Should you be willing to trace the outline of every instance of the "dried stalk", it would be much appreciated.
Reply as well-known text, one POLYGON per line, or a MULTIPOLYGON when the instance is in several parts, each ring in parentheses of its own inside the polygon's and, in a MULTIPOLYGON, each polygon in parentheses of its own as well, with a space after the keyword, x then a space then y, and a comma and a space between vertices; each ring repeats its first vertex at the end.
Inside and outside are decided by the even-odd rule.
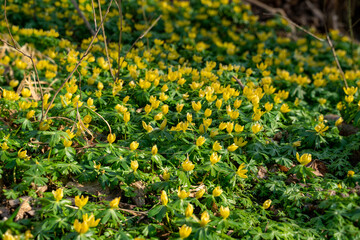
POLYGON ((336 54, 336 52, 332 42, 328 34, 327 35, 327 40, 330 47, 332 51, 335 61, 340 72, 344 82, 346 88, 348 88, 348 86, 345 75, 342 69, 336 54))
POLYGON ((79 7, 76 1, 75 0, 71 0, 71 1, 78 13, 81 18, 84 22, 86 26, 94 37, 95 33, 95 32, 92 28, 90 24, 83 13, 82 12, 79 8, 79 7))
MULTIPOLYGON (((94 42, 101 28, 99 27, 97 30, 90 43, 84 54, 78 62, 74 69, 73 70, 66 79, 60 87, 56 92, 50 103, 49 107, 46 110, 43 117, 45 119, 48 112, 50 109, 51 104, 53 103, 56 97, 63 88, 65 85, 69 80, 77 69, 83 60, 87 55, 89 53, 90 49, 94 42)), ((113 0, 111 0, 103 20, 100 25, 103 25, 107 15, 109 12, 113 0)))
MULTIPOLYGON (((112 71, 112 66, 109 56, 107 44, 105 30, 104 25, 101 25, 103 37, 103 43, 104 41, 106 55, 109 66, 110 73, 114 81, 116 81, 116 79, 112 71)), ((100 19, 102 22, 102 13, 100 0, 98 0, 99 9, 100 15, 100 19)))

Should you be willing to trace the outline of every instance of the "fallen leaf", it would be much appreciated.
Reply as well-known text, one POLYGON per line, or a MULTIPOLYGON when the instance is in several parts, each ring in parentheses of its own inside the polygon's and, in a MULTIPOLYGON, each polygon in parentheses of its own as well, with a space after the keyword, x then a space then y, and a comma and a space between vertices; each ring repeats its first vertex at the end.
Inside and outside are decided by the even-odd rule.
POLYGON ((16 221, 23 219, 26 213, 30 212, 32 209, 32 208, 29 203, 30 197, 26 198, 23 199, 25 200, 21 203, 20 208, 15 218, 15 222, 16 221))
POLYGON ((259 166, 258 169, 257 177, 260 179, 268 178, 267 177, 267 169, 263 166, 259 166))

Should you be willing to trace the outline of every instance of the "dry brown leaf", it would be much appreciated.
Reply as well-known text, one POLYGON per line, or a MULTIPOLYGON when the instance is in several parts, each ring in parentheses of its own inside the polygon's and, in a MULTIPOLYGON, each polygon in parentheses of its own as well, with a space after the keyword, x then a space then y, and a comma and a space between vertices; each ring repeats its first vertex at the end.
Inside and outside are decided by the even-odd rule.
POLYGON ((321 161, 317 159, 313 160, 315 161, 312 161, 308 167, 312 168, 313 169, 314 169, 313 173, 317 176, 323 177, 327 172, 327 168, 325 164, 321 161))
POLYGON ((263 166, 259 166, 258 169, 257 177, 260 179, 268 178, 267 177, 267 169, 263 166))
POLYGON ((131 184, 130 186, 135 188, 136 197, 132 197, 132 199, 138 207, 143 207, 141 206, 145 205, 145 186, 143 182, 142 181, 138 181, 136 182, 131 184))
POLYGON ((30 212, 32 209, 32 208, 29 203, 29 199, 31 198, 27 197, 29 198, 25 198, 23 202, 21 203, 20 208, 15 218, 15 222, 16 221, 23 219, 26 213, 30 212))

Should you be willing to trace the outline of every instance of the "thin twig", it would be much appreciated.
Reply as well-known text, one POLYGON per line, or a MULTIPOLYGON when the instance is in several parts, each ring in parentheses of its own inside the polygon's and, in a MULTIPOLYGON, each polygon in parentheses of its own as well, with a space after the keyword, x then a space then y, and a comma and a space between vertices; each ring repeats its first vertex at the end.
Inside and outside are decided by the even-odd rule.
MULTIPOLYGON (((108 50, 106 37, 104 25, 101 25, 103 36, 103 43, 104 41, 106 55, 109 66, 110 73, 114 81, 116 81, 116 79, 112 71, 112 66, 109 56, 108 50)), ((102 22, 102 13, 100 0, 98 0, 100 19, 102 22)))
POLYGON ((232 76, 238 83, 243 90, 245 86, 244 85, 241 81, 241 79, 240 81, 237 77, 233 76, 232 76))
POLYGON ((77 112, 76 112, 79 123, 81 127, 80 129, 86 140, 86 141, 88 145, 88 141, 89 141, 86 136, 84 130, 83 132, 83 128, 82 130, 83 127, 86 131, 87 132, 92 136, 93 139, 93 136, 90 130, 86 127, 81 119, 81 118, 78 108, 78 102, 76 102, 76 108, 77 112))
POLYGON ((94 0, 91 0, 93 12, 94 23, 95 31, 97 31, 97 24, 96 17, 96 13, 94 5, 94 0))
POLYGON ((8 31, 14 46, 15 46, 16 49, 17 47, 17 43, 14 39, 11 32, 9 22, 8 24, 7 13, 7 0, 5 0, 4 3, 4 12, 6 24, 8 31))
POLYGON ((89 109, 94 113, 100 117, 107 125, 109 129, 111 135, 112 131, 111 128, 109 124, 105 119, 106 118, 103 118, 100 114, 96 112, 92 109, 87 106, 84 106, 89 109))
MULTIPOLYGON (((56 97, 63 88, 65 85, 69 80, 77 69, 83 60, 87 55, 89 53, 90 49, 92 46, 101 28, 99 27, 97 30, 84 54, 79 61, 73 70, 66 79, 60 87, 56 92, 50 103, 49 107, 46 110, 44 114, 44 117, 45 119, 48 112, 50 109, 51 104, 53 103, 56 97)), ((107 15, 109 12, 113 0, 111 0, 108 7, 107 11, 100 25, 103 25, 107 15)))
MULTIPOLYGON (((144 6, 145 4, 144 5, 144 0, 142 0, 143 4, 142 3, 142 7, 143 19, 144 17, 146 27, 148 27, 148 21, 146 15, 144 6)), ((147 49, 151 48, 149 46, 149 40, 147 37, 147 49)))
POLYGON ((354 35, 352 26, 352 22, 351 5, 351 0, 348 0, 348 21, 350 34, 351 40, 350 45, 351 49, 350 53, 351 52, 352 57, 354 57, 354 53, 353 44, 354 35))
POLYGON ((73 123, 77 123, 73 120, 65 117, 57 116, 53 116, 55 117, 50 117, 47 119, 62 119, 73 122, 73 123))
POLYGON ((44 112, 43 95, 43 91, 40 80, 38 74, 38 73, 35 62, 33 61, 33 57, 30 55, 24 52, 17 47, 13 45, 12 45, 6 41, 2 39, 0 39, 0 41, 17 51, 21 53, 24 56, 30 59, 31 62, 33 66, 35 72, 36 78, 35 84, 37 80, 37 82, 38 82, 41 95, 42 107, 42 115, 41 119, 43 118, 44 112))
POLYGON ((118 62, 118 67, 116 75, 116 79, 119 79, 119 75, 121 63, 120 64, 121 50, 122 35, 123 27, 123 19, 122 6, 122 2, 123 1, 119 0, 118 5, 120 20, 120 31, 119 35, 118 50, 118 59, 117 64, 118 62))
POLYGON ((336 54, 336 52, 332 42, 328 34, 327 33, 327 38, 328 44, 329 44, 331 49, 336 63, 339 70, 341 74, 346 88, 348 88, 348 86, 345 75, 342 69, 336 54))
POLYGON ((124 57, 125 60, 127 56, 127 55, 130 51, 135 45, 138 41, 142 39, 151 29, 155 26, 162 16, 161 14, 152 24, 142 35, 140 35, 132 45, 128 51, 126 53, 124 57))
POLYGON ((78 13, 81 18, 84 22, 86 26, 94 37, 95 34, 95 32, 92 28, 90 24, 80 9, 76 1, 75 0, 71 0, 71 1, 78 13))

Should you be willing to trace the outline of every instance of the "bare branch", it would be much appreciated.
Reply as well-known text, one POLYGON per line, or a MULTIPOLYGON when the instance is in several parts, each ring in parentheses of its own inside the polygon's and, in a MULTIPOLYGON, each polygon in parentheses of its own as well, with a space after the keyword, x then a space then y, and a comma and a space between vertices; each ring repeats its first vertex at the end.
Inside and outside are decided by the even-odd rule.
POLYGON ((123 20, 122 5, 122 1, 120 0, 118 0, 118 5, 120 21, 120 31, 119 35, 118 50, 118 57, 117 64, 118 62, 118 67, 116 75, 116 79, 120 78, 119 77, 120 68, 121 64, 120 62, 121 52, 122 33, 123 29, 123 20))
POLYGON ((92 109, 87 106, 84 106, 89 109, 94 113, 100 117, 107 125, 109 129, 111 135, 112 131, 110 125, 105 119, 106 118, 104 118, 98 113, 92 109))
POLYGON ((95 32, 92 28, 90 24, 82 12, 79 8, 78 4, 77 4, 76 0, 71 0, 72 3, 77 11, 79 15, 82 19, 84 22, 86 26, 94 37, 95 34, 95 32))
MULTIPOLYGON (((110 73, 114 81, 116 81, 116 79, 112 71, 112 66, 109 56, 107 44, 105 30, 104 25, 101 25, 103 36, 103 43, 104 41, 106 55, 109 66, 110 73)), ((100 19, 102 22, 102 13, 100 0, 98 0, 100 19)))
POLYGON ((332 51, 335 61, 340 72, 344 82, 346 88, 348 88, 348 86, 345 75, 342 69, 336 54, 336 52, 332 42, 328 34, 327 35, 327 40, 330 47, 332 51))
POLYGON ((93 12, 94 23, 95 31, 97 31, 97 24, 96 17, 96 13, 94 5, 94 0, 91 0, 92 4, 92 8, 93 12))
MULTIPOLYGON (((74 69, 73 70, 66 79, 60 87, 56 92, 44 114, 44 117, 45 119, 48 112, 50 109, 50 107, 61 90, 69 80, 77 69, 83 60, 87 55, 89 53, 90 49, 94 42, 101 28, 99 27, 97 30, 84 54, 78 62, 74 69)), ((103 25, 107 15, 108 14, 113 1, 114 0, 111 0, 103 20, 100 25, 103 25)))
POLYGON ((135 45, 138 41, 142 39, 151 29, 155 26, 162 16, 161 14, 152 24, 142 35, 140 35, 132 45, 128 51, 126 53, 124 57, 125 60, 127 56, 127 55, 130 51, 135 45))

